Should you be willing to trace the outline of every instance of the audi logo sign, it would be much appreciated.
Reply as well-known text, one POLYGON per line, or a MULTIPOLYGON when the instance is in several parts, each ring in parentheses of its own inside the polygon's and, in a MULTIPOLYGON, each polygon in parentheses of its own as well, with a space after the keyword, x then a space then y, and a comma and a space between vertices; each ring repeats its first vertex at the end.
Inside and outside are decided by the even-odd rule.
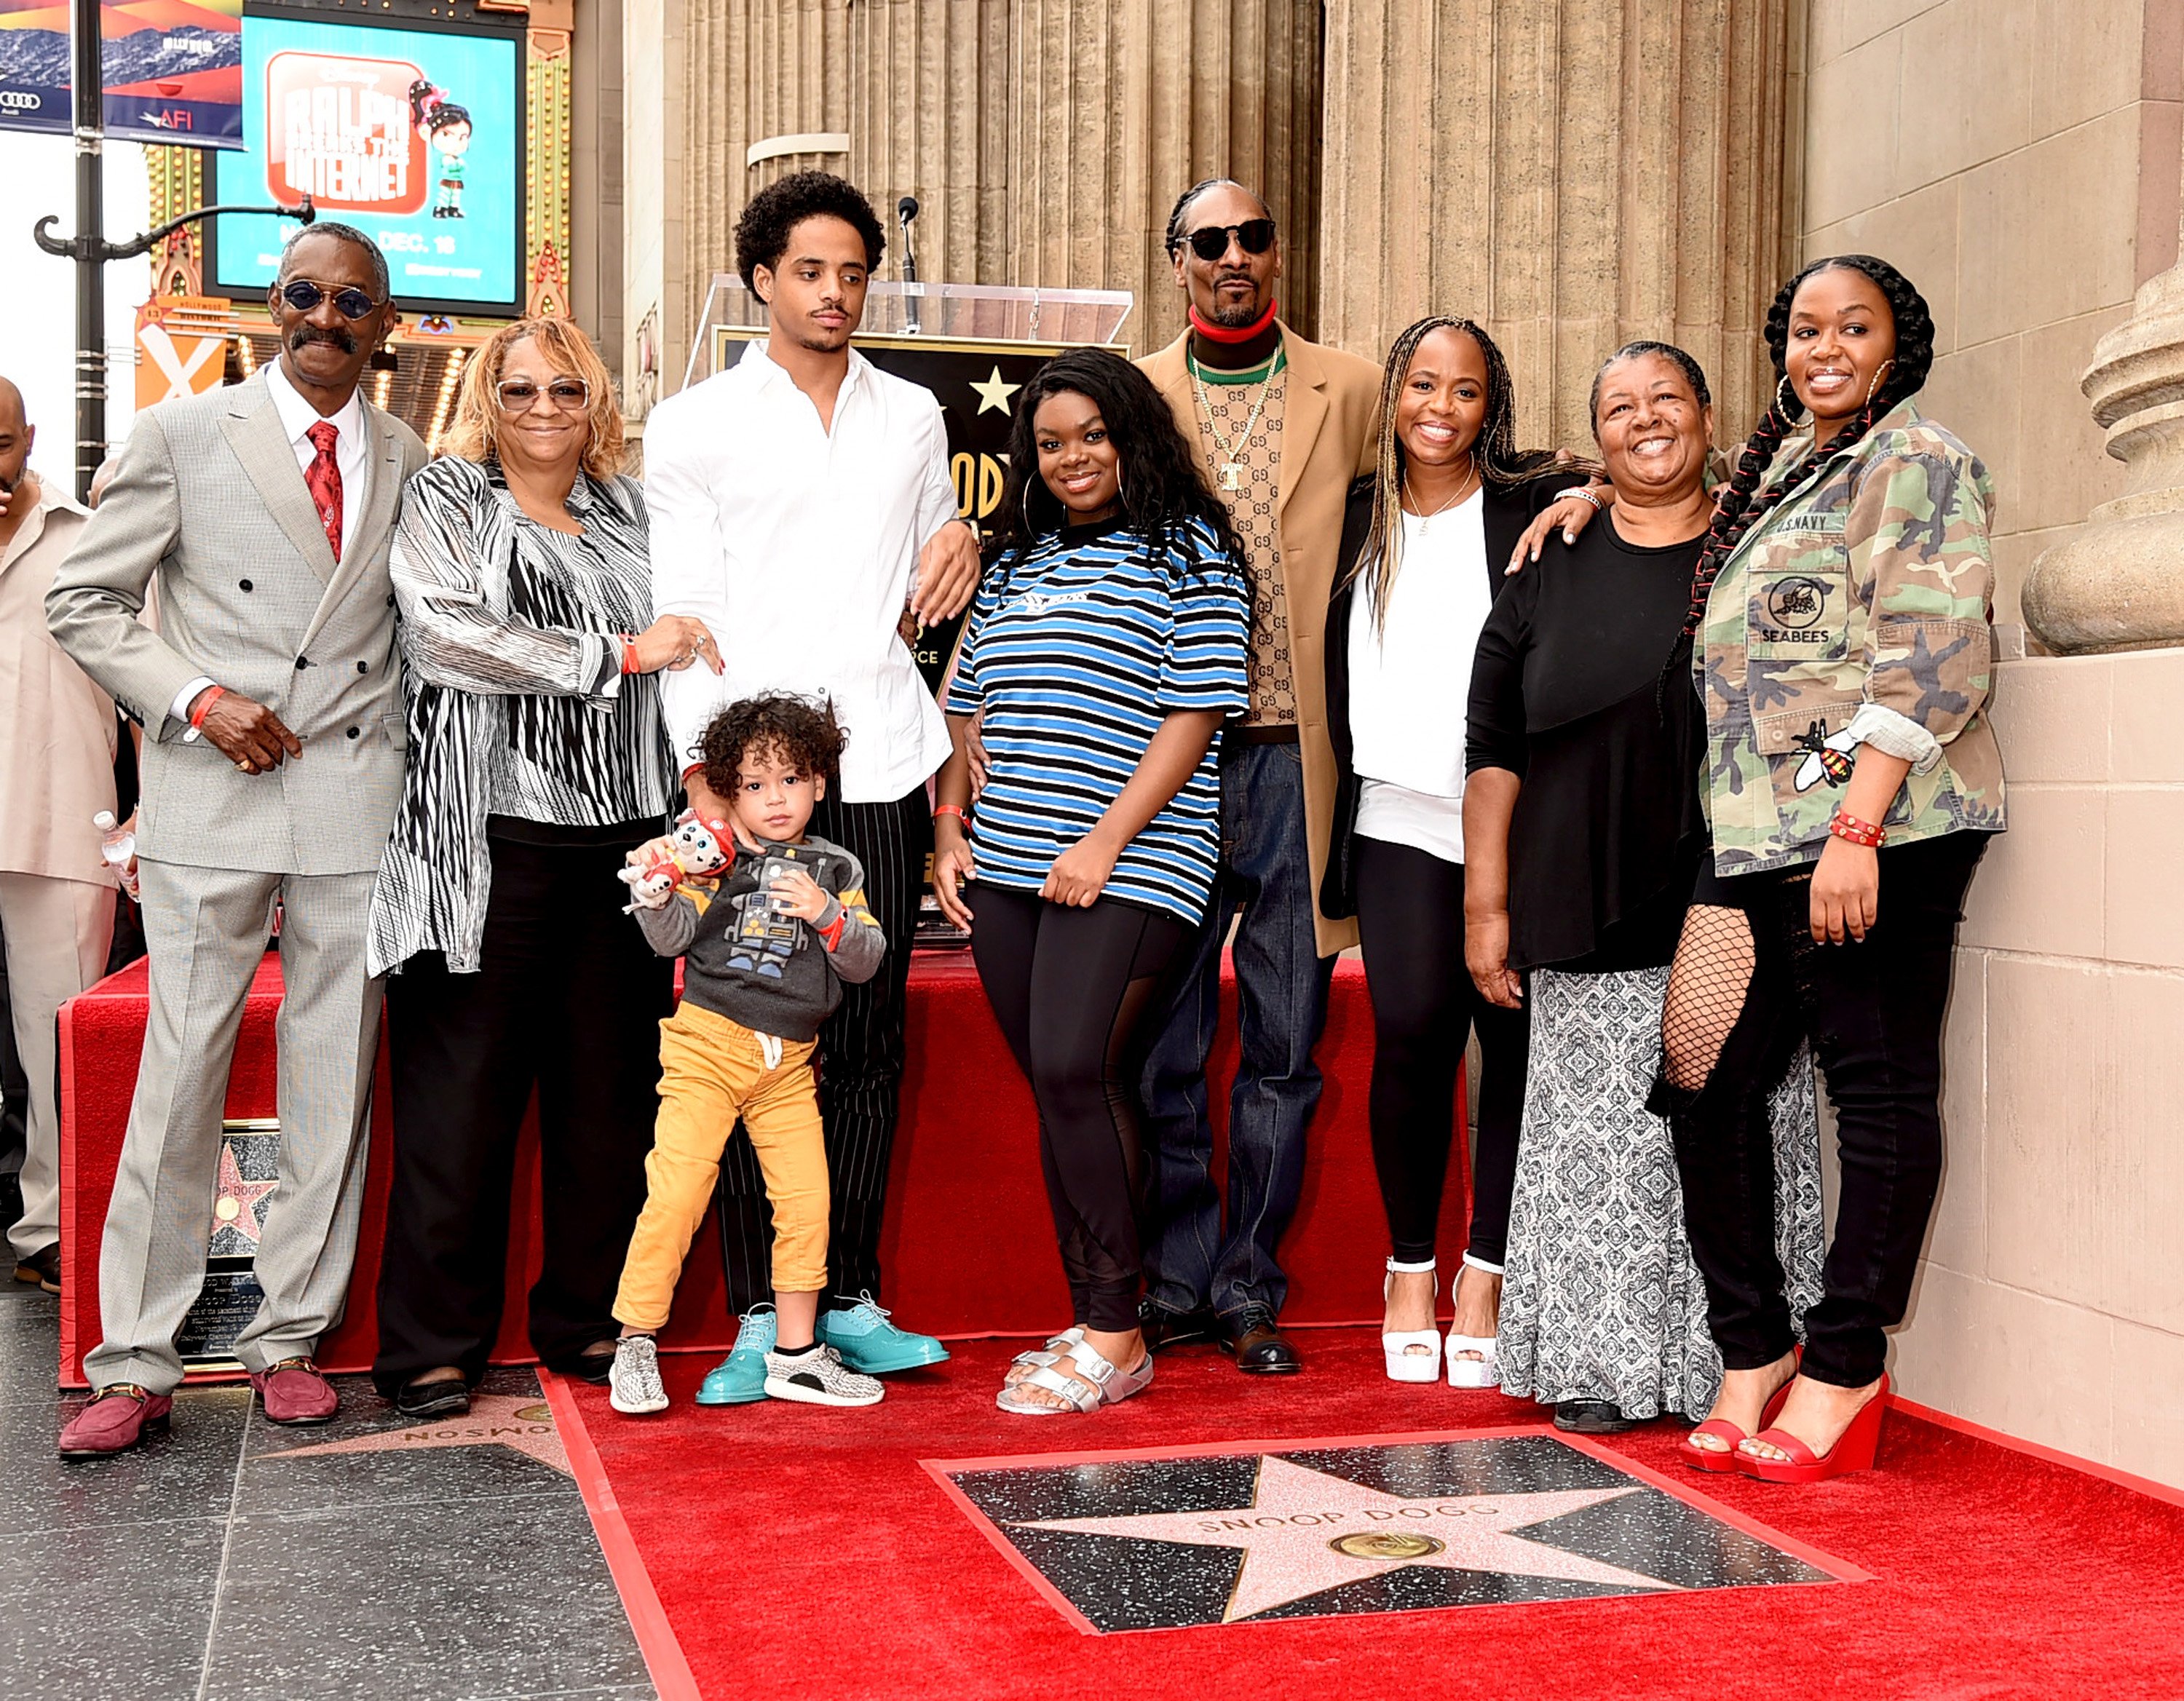
POLYGON ((35 111, 42 108, 43 103, 42 96, 34 92, 20 90, 0 90, 0 110, 13 111, 35 111))

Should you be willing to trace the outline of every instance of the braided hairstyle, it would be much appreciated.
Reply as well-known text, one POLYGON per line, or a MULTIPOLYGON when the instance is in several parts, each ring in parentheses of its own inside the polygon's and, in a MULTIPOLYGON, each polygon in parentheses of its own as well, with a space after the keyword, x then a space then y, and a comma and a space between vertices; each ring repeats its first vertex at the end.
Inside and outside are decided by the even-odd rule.
POLYGON ((1695 566, 1691 598, 1683 631, 1687 637, 1697 634, 1715 579, 1744 536, 1767 514, 1858 444, 1879 420, 1924 386, 1933 361, 1935 326, 1927 303, 1910 281, 1886 261, 1863 253, 1819 258, 1784 284, 1769 310, 1763 333, 1778 382, 1766 413, 1745 444, 1730 481, 1720 488, 1709 532, 1695 566), (1865 275, 1881 292, 1894 320, 1897 343, 1892 365, 1857 415, 1825 444, 1817 446, 1777 482, 1762 490, 1759 484, 1785 439, 1805 410, 1786 379, 1789 319, 1797 292, 1812 276, 1828 270, 1849 270, 1865 275))
POLYGON ((1235 187, 1257 200, 1266 218, 1273 220, 1273 211, 1262 195, 1231 177, 1213 177, 1199 181, 1183 192, 1173 204, 1164 232, 1164 250, 1172 261, 1185 240, 1184 220, 1190 207, 1202 195, 1217 187, 1235 187))
POLYGON ((1516 447, 1513 388, 1505 359, 1485 328, 1469 318, 1435 315, 1415 321, 1396 337, 1386 358, 1375 418, 1378 451, 1372 514, 1366 537, 1344 583, 1364 579, 1377 628, 1384 618, 1388 595, 1400 568, 1401 502, 1407 459, 1395 424, 1398 399, 1416 352, 1428 336, 1446 328, 1469 335, 1481 353, 1487 374, 1486 413, 1470 453, 1482 485, 1502 492, 1560 464, 1580 482, 1595 469, 1586 461, 1558 462, 1551 450, 1518 451, 1516 447))
POLYGON ((1040 403, 1052 394, 1081 394, 1096 407, 1118 456, 1121 519, 1160 552, 1169 548, 1176 526, 1195 516, 1211 528, 1221 548, 1240 568, 1244 557, 1227 508, 1204 484, 1197 458, 1184 440, 1167 400, 1140 370, 1112 352, 1097 347, 1067 349, 1038 369, 1016 400, 1007 454, 1008 477, 994 519, 1002 553, 1028 548, 1039 537, 1067 524, 1068 514, 1041 476, 1034 418, 1040 403))

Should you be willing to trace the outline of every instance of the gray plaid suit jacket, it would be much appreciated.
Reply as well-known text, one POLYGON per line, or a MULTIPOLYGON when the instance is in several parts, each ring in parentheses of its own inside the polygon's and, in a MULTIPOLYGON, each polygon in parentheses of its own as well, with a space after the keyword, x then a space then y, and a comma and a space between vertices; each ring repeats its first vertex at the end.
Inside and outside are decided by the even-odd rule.
POLYGON ((136 420, 107 495, 58 574, 46 603, 48 624, 61 648, 147 728, 137 848, 145 858, 182 865, 296 875, 360 874, 377 868, 399 798, 404 736, 388 552, 403 487, 427 457, 407 425, 365 403, 369 472, 343 501, 364 504, 350 543, 337 565, 261 374, 242 384, 156 407, 136 420), (304 753, 270 774, 244 775, 208 741, 184 742, 186 725, 170 714, 176 693, 198 674, 270 707, 304 743, 304 753), (137 620, 155 574, 159 581, 159 630, 137 620))

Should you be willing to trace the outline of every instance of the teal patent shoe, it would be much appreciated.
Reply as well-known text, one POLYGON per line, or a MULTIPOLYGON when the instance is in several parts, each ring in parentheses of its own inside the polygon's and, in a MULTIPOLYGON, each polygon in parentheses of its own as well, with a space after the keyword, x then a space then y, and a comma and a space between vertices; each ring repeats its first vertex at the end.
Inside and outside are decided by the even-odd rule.
POLYGON ((824 1311, 816 1320, 816 1335, 820 1342, 833 1348, 846 1367, 866 1375, 880 1375, 946 1363, 950 1355, 942 1342, 934 1337, 907 1331, 891 1323, 889 1311, 878 1304, 867 1291, 849 1307, 824 1311))
POLYGON ((741 1317, 738 1337, 728 1358, 705 1376, 694 1398, 700 1406, 722 1406, 759 1402, 766 1398, 766 1354, 775 1347, 777 1336, 776 1318, 772 1304, 765 1302, 741 1317))

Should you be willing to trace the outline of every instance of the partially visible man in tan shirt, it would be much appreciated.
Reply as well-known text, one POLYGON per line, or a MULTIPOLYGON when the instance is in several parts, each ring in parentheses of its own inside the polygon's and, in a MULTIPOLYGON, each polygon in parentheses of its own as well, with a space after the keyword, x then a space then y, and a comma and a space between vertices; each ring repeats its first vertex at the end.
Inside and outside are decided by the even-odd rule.
POLYGON ((14 1036, 29 1085, 25 1149, 20 1179, 24 1214, 8 1231, 18 1278, 58 1292, 58 1120, 56 1088, 56 1014, 60 1005, 103 975, 115 920, 115 881, 103 861, 94 814, 115 809, 116 716, 113 703, 58 646, 48 631, 43 600, 87 516, 60 488, 27 470, 34 435, 18 387, 0 375, 0 722, 8 731, 0 742, 0 926, 14 1036))

